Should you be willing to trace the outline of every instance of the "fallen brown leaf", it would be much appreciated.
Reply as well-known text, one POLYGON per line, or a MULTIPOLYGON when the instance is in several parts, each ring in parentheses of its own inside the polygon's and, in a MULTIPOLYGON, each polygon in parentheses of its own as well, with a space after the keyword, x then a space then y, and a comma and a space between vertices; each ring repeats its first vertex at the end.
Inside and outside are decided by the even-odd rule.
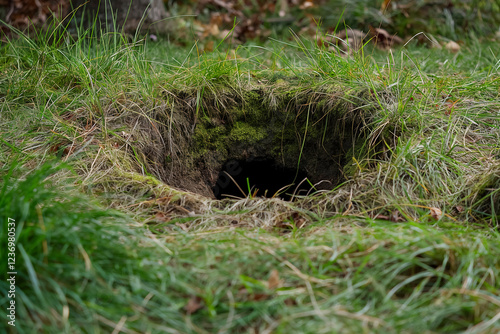
POLYGON ((455 101, 448 100, 445 104, 446 108, 445 112, 444 112, 446 116, 448 116, 452 114, 454 110, 455 105, 456 105, 459 100, 455 100, 455 101))
POLYGON ((158 211, 160 212, 157 212, 155 216, 155 220, 156 220, 160 222, 166 222, 170 220, 170 219, 164 212, 158 211))
POLYGON ((192 296, 189 300, 187 304, 185 305, 184 309, 188 315, 192 314, 203 307, 202 300, 202 298, 198 296, 192 296))
POLYGON ((343 30, 336 34, 337 39, 335 39, 335 44, 338 44, 343 50, 353 52, 357 51, 362 47, 364 38, 367 37, 365 33, 359 30, 355 29, 349 29, 343 30))
POLYGON ((306 9, 315 7, 315 5, 313 1, 312 1, 307 0, 303 2, 299 7, 301 10, 305 10, 306 9))
POLYGON ((403 42, 402 38, 398 37, 399 36, 392 35, 384 29, 380 28, 375 28, 371 26, 369 26, 371 35, 374 37, 374 42, 377 47, 384 49, 388 49, 394 47, 395 45, 399 45, 403 43, 403 42))
POLYGON ((72 154, 75 150, 75 146, 74 145, 70 145, 72 146, 66 147, 63 151, 63 156, 68 156, 72 154))
POLYGON ((205 53, 212 52, 214 49, 214 42, 213 40, 209 40, 205 45, 203 50, 205 53))
POLYGON ((372 217, 374 219, 389 220, 390 220, 390 217, 386 215, 378 214, 372 217))
POLYGON ((274 289, 280 287, 281 283, 279 276, 279 272, 275 269, 273 269, 270 274, 269 276, 268 283, 268 289, 274 289))
POLYGON ((394 210, 391 214, 390 220, 393 222, 405 222, 406 220, 402 217, 398 214, 400 214, 398 210, 394 210))
POLYGON ((286 221, 281 221, 276 224, 276 228, 280 229, 282 233, 288 232, 294 228, 292 224, 286 221))
POLYGON ((449 41, 445 46, 445 48, 449 51, 453 53, 458 53, 456 52, 460 51, 460 45, 457 43, 453 41, 449 41))
POLYGON ((390 0, 384 0, 381 6, 381 9, 382 11, 386 10, 386 9, 390 3, 392 1, 390 0))
POLYGON ((251 294, 248 299, 254 301, 260 301, 267 300, 270 296, 270 295, 263 293, 254 293, 256 294, 251 294))
POLYGON ((306 221, 305 218, 301 217, 299 213, 298 212, 294 212, 291 218, 293 219, 296 228, 301 228, 305 225, 306 221))
POLYGON ((431 207, 430 209, 430 213, 432 218, 437 221, 438 220, 441 218, 442 218, 443 214, 441 210, 440 209, 435 207, 431 207))
POLYGON ((55 144, 50 147, 49 150, 50 153, 54 153, 58 152, 58 151, 60 148, 62 144, 58 143, 59 144, 55 144))

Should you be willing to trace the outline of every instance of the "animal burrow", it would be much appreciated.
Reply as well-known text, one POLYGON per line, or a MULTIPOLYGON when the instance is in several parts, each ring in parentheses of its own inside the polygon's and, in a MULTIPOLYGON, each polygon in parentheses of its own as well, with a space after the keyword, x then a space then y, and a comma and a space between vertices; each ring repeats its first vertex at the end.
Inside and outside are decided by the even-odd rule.
POLYGON ((214 196, 218 199, 229 198, 238 198, 250 196, 254 197, 258 196, 271 198, 276 197, 286 200, 290 200, 297 196, 303 196, 308 194, 314 190, 305 171, 295 168, 286 167, 274 160, 264 157, 251 157, 245 160, 230 160, 224 163, 223 167, 220 171, 216 183, 212 188, 214 196))

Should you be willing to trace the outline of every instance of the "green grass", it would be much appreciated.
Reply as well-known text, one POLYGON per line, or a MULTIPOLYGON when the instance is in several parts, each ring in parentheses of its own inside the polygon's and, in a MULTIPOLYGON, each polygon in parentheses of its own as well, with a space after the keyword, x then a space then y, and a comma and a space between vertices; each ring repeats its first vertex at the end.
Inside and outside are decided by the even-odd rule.
MULTIPOLYGON (((468 40, 459 53, 411 46, 385 53, 365 47, 362 54, 345 57, 317 47, 315 42, 295 36, 294 43, 273 41, 266 44, 235 46, 226 41, 214 52, 204 53, 195 47, 180 50, 165 42, 128 41, 120 35, 106 35, 98 40, 83 34, 75 40, 64 38, 55 45, 50 37, 19 38, 0 48, 1 150, 0 236, 2 268, 6 268, 6 226, 8 217, 17 220, 16 287, 17 325, 13 331, 2 314, 1 331, 25 333, 120 333, 285 333, 360 332, 401 333, 446 332, 493 333, 500 329, 499 269, 500 155, 499 44, 468 40), (325 117, 334 117, 339 105, 362 121, 359 147, 353 148, 354 157, 345 168, 346 181, 336 189, 289 202, 255 197, 218 201, 172 188, 160 181, 166 171, 159 167, 160 149, 171 150, 168 158, 175 162, 188 146, 183 137, 197 123, 221 119, 230 123, 237 111, 227 106, 243 105, 254 89, 261 89, 263 106, 274 112, 305 104, 325 111, 325 117), (178 116, 189 109, 191 124, 178 116)), ((0 282, 2 313, 8 304, 6 273, 0 282)), ((297 133, 306 139, 312 133, 297 133)))

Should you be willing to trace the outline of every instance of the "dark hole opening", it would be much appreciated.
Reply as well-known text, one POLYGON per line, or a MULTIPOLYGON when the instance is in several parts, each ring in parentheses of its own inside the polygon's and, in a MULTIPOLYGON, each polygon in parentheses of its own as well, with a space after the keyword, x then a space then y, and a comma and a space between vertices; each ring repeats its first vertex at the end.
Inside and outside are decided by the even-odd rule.
POLYGON ((290 200, 293 194, 298 195, 305 195, 311 190, 311 186, 307 180, 299 184, 307 175, 304 171, 291 168, 287 168, 277 164, 274 160, 266 158, 251 158, 246 160, 231 160, 226 162, 219 173, 216 183, 212 188, 214 194, 217 199, 240 197, 239 198, 248 196, 250 186, 251 195, 262 197, 279 197, 285 200, 290 200))

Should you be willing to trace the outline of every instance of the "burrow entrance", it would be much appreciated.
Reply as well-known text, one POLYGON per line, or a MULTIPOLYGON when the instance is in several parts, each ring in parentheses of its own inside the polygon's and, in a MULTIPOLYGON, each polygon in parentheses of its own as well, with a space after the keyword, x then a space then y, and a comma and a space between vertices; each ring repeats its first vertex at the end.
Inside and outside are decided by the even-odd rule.
MULTIPOLYGON (((157 124, 148 131, 141 131, 138 136, 142 137, 143 168, 170 186, 215 199, 253 195, 260 197, 280 197, 285 200, 320 190, 330 190, 342 182, 356 171, 353 156, 359 161, 366 149, 366 110, 340 98, 339 86, 326 87, 324 92, 312 92, 308 90, 290 93, 286 90, 280 95, 274 90, 257 89, 241 93, 229 93, 199 100, 195 95, 178 95, 182 102, 156 115, 157 124), (197 103, 201 103, 202 107, 196 108, 197 103)), ((149 126, 145 119, 142 126, 149 126)))
POLYGON ((271 198, 276 197, 286 200, 290 200, 297 196, 301 196, 306 195, 314 190, 309 181, 307 173, 303 170, 286 167, 269 158, 263 157, 251 157, 246 160, 230 160, 225 163, 218 175, 217 181, 212 188, 214 195, 217 199, 230 198, 238 198, 250 196, 258 196, 271 198))

